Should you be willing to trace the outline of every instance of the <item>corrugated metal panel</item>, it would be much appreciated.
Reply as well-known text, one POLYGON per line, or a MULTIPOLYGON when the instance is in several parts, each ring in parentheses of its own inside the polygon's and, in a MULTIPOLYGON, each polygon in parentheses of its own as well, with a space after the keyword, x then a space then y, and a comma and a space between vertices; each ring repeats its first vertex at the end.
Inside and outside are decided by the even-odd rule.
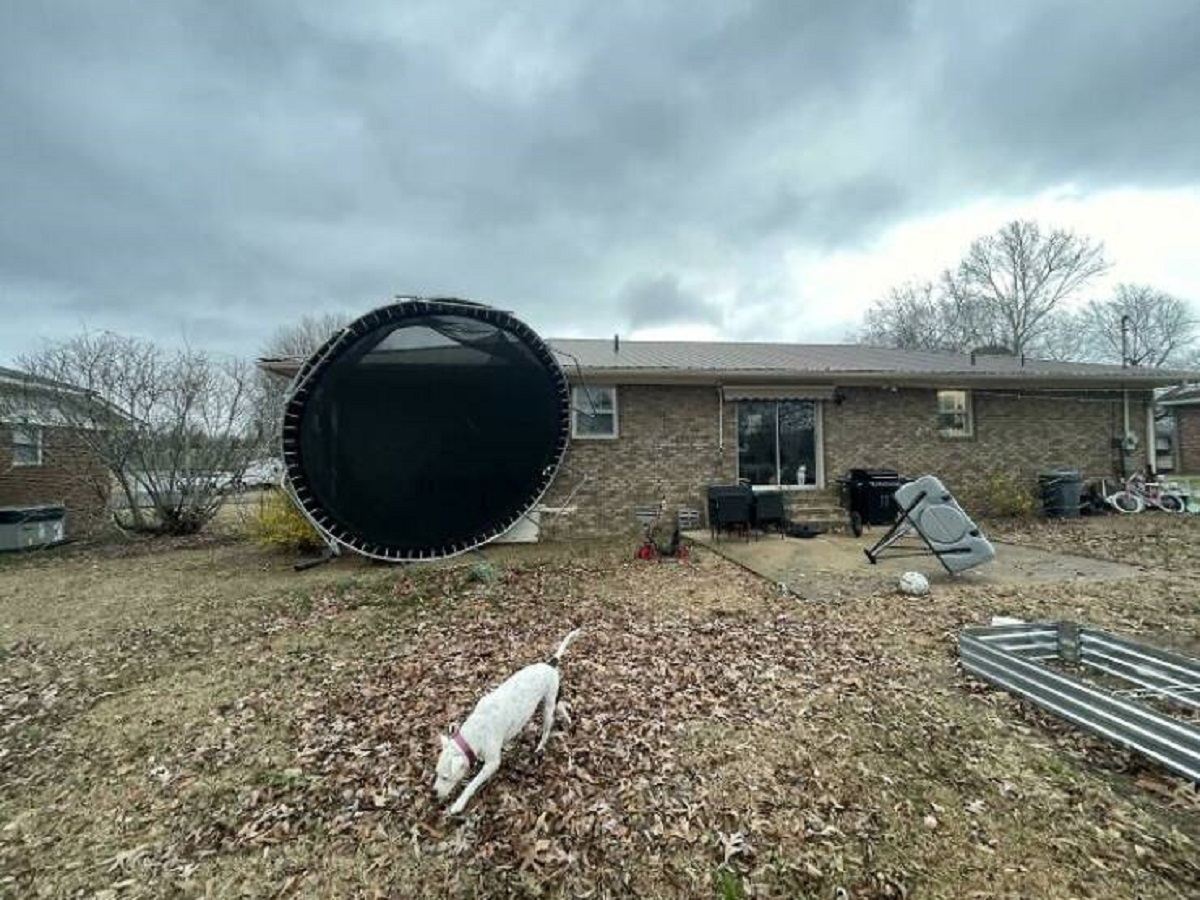
POLYGON ((964 629, 959 636, 959 656, 965 670, 1028 700, 1075 725, 1137 751, 1188 778, 1200 781, 1200 728, 1139 703, 1137 697, 1157 697, 1178 706, 1194 708, 1200 685, 1200 661, 1072 623, 1030 623, 1026 624, 964 629), (1041 664, 1048 659, 1067 661, 1135 686, 1131 689, 1108 690, 1041 664))
MULTIPOLYGON (((840 374, 876 375, 904 380, 928 375, 944 385, 953 383, 956 375, 965 382, 978 378, 1003 378, 1015 383, 1048 381, 1056 377, 1112 386, 1118 382, 1147 387, 1200 380, 1200 372, 1121 368, 1117 366, 1037 360, 990 356, 977 358, 974 365, 969 355, 913 351, 855 345, 746 343, 742 342, 650 341, 620 341, 616 348, 611 340, 583 339, 553 339, 547 341, 570 378, 580 371, 632 375, 665 374, 735 374, 746 381, 758 377, 832 378, 840 374)), ((301 359, 259 359, 261 369, 289 376, 299 370, 301 359)))
POLYGON ((910 351, 853 344, 785 344, 734 342, 660 341, 611 341, 592 339, 550 339, 550 343, 569 372, 576 363, 581 369, 621 369, 640 370, 829 373, 847 372, 917 374, 1011 375, 1017 377, 1052 375, 1138 379, 1165 384, 1200 377, 1198 373, 1158 370, 1129 370, 1118 366, 990 356, 977 357, 975 363, 966 354, 910 351))

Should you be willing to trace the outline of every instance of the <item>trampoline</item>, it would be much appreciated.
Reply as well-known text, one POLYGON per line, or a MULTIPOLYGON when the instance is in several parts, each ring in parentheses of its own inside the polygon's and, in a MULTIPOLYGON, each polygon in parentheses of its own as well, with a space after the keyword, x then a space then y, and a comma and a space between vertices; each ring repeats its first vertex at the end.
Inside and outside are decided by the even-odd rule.
POLYGON ((287 490, 336 553, 341 547, 372 558, 396 562, 438 559, 466 552, 504 533, 538 503, 559 469, 569 438, 570 403, 567 379, 549 347, 529 328, 507 312, 455 298, 406 298, 367 313, 335 334, 302 365, 289 388, 284 408, 283 447, 287 490))

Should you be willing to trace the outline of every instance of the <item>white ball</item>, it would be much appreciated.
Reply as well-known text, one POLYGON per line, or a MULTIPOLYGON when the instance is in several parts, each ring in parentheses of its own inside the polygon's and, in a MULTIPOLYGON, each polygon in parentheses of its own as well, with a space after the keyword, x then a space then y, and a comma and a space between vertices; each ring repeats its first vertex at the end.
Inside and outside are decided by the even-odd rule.
POLYGON ((922 573, 911 571, 903 573, 899 580, 899 590, 903 593, 910 596, 923 596, 929 594, 930 586, 928 580, 922 573))

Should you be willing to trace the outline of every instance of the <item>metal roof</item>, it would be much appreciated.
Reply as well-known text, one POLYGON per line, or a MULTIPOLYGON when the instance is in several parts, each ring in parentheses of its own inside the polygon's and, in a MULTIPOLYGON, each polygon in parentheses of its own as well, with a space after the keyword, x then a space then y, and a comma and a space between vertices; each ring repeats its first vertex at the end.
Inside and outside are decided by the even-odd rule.
POLYGON ((1023 381, 1061 381, 1137 383, 1142 386, 1167 385, 1200 377, 1196 372, 1121 367, 1113 365, 1053 361, 998 355, 981 355, 903 350, 854 344, 803 344, 673 341, 641 341, 581 339, 552 339, 548 341, 569 371, 576 366, 585 372, 636 375, 662 373, 752 376, 756 374, 810 378, 820 376, 880 376, 899 381, 946 376, 1023 381))
POLYGON ((26 387, 44 387, 76 392, 79 390, 68 384, 28 373, 20 370, 0 366, 0 384, 16 384, 26 387))
POLYGON ((1161 405, 1171 406, 1200 405, 1200 385, 1180 385, 1165 391, 1157 397, 1158 401, 1161 405))
MULTIPOLYGON (((1077 385, 1087 387, 1159 387, 1200 380, 1200 372, 1031 359, 1011 356, 902 350, 854 344, 805 344, 679 341, 631 341, 625 340, 558 338, 547 340, 569 377, 578 373, 607 380, 631 383, 678 382, 702 383, 803 380, 813 382, 924 384, 1010 383, 1016 385, 1077 385)), ((303 360, 283 358, 259 359, 260 368, 281 375, 293 375, 303 360)))

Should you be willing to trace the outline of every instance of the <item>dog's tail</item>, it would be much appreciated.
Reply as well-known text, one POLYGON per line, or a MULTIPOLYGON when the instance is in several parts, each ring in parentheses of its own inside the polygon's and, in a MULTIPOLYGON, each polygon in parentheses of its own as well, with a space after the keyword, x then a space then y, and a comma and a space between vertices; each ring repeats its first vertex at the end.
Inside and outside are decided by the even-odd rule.
POLYGON ((566 635, 548 662, 552 666, 557 666, 563 654, 569 645, 582 631, 582 629, 575 629, 566 635))

